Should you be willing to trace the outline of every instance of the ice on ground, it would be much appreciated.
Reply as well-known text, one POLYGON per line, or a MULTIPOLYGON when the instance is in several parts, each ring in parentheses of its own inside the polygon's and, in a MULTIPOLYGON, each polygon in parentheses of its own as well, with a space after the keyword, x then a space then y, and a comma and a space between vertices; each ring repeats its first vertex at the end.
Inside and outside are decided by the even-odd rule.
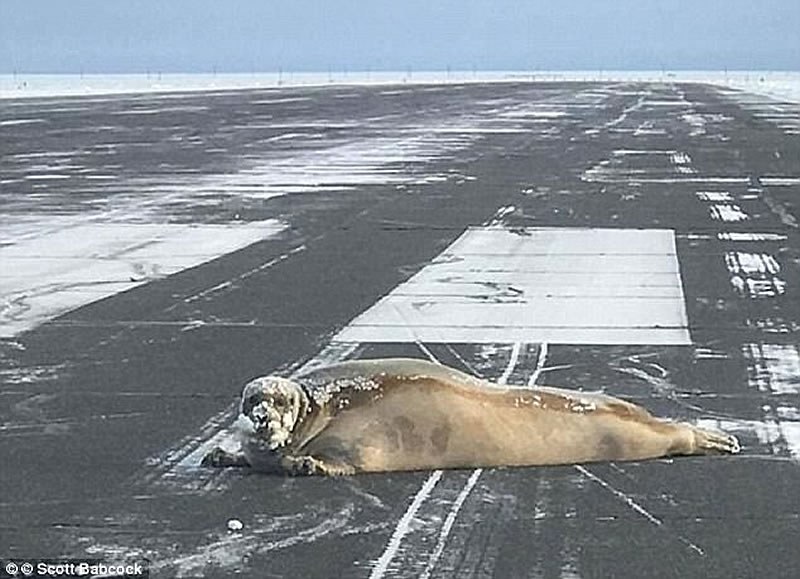
MULTIPOLYGON (((514 71, 415 71, 296 73, 178 74, 57 75, 13 74, 0 75, 0 99, 13 98, 167 92, 204 91, 301 86, 352 85, 439 84, 475 82, 541 81, 656 82, 697 82, 713 84, 793 102, 800 103, 800 72, 740 71, 729 72, 717 71, 532 71, 518 70, 514 71)), ((381 94, 387 95, 399 94, 405 91, 392 90, 381 94)))

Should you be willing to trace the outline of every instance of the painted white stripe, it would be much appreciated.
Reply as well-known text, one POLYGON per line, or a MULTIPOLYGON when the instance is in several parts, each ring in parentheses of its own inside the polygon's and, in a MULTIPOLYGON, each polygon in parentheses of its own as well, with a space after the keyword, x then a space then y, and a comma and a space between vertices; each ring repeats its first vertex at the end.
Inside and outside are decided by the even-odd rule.
MULTIPOLYGON (((415 496, 411 504, 398 523, 382 555, 378 560, 373 568, 370 579, 377 579, 383 577, 389 565, 397 553, 403 539, 410 529, 410 523, 443 475, 443 470, 436 470, 431 473, 415 496)), ((435 356, 422 342, 417 340, 416 343, 431 361, 437 364, 442 364, 435 356)))
POLYGON ((518 361, 521 349, 521 342, 517 342, 513 345, 509 362, 506 368, 501 376, 498 380, 498 383, 504 385, 507 383, 510 376, 512 372, 518 361))
POLYGON ((748 381, 750 386, 756 388, 761 392, 782 395, 795 395, 800 393, 800 347, 796 344, 764 343, 745 343, 742 348, 743 355, 748 362, 748 381))
POLYGON ((502 322, 494 326, 484 326, 477 329, 474 325, 464 326, 451 326, 445 329, 435 326, 428 328, 415 327, 413 334, 409 328, 401 325, 389 327, 384 324, 376 327, 366 326, 348 327, 335 339, 340 340, 366 342, 403 342, 412 343, 421 339, 428 343, 445 343, 443 338, 447 337, 449 343, 465 343, 488 344, 515 342, 547 342, 553 344, 631 345, 643 344, 654 345, 686 345, 690 344, 686 328, 682 326, 674 327, 659 327, 656 333, 652 327, 632 327, 616 328, 577 326, 556 327, 536 326, 506 327, 502 322), (393 333, 391 339, 374 339, 378 331, 383 336, 388 329, 393 333), (579 333, 580 339, 576 338, 579 333))
MULTIPOLYGON (((430 577, 443 552, 448 538, 459 512, 468 496, 476 484, 483 472, 482 467, 474 470, 454 502, 440 531, 437 543, 427 564, 425 569, 421 575, 421 579, 426 579, 430 577)), ((510 359, 506 367, 497 382, 502 385, 506 384, 518 362, 522 344, 516 341, 512 348, 510 359)))
POLYGON ((10 337, 78 307, 209 261, 217 257, 279 233, 286 226, 275 220, 258 222, 222 225, 144 224, 93 222, 72 223, 54 230, 41 229, 30 232, 26 224, 12 228, 3 241, 9 244, 0 249, 0 262, 4 263, 0 277, 0 337, 10 337))
MULTIPOLYGON (((235 287, 236 283, 241 282, 256 274, 261 273, 290 258, 291 257, 306 250, 307 246, 304 244, 293 248, 277 257, 246 271, 232 279, 227 280, 183 299, 183 303, 191 303, 198 300, 207 298, 212 295, 218 292, 235 287)), ((177 307, 177 303, 171 307, 177 307)))
POLYGON ((711 202, 733 202, 734 199, 730 193, 726 191, 700 191, 696 193, 697 197, 702 201, 711 202))
POLYGON ((544 368, 546 361, 548 353, 548 344, 549 343, 545 342, 540 344, 540 349, 535 370, 531 375, 528 382, 528 387, 533 387, 536 383, 540 376, 544 368))
POLYGON ((417 345, 426 355, 431 361, 437 364, 441 364, 441 363, 430 350, 430 349, 425 346, 420 340, 416 340, 417 345))
POLYGON ((664 522, 653 515, 643 507, 636 502, 626 494, 618 490, 602 479, 591 472, 581 465, 575 465, 575 469, 582 473, 585 476, 600 485, 622 501, 633 510, 653 524, 660 527, 664 522))
POLYGON ((761 233, 739 232, 721 232, 717 234, 718 239, 726 241, 748 242, 761 241, 783 241, 787 239, 787 235, 772 233, 761 233))
POLYGON ((457 497, 450 510, 440 532, 436 545, 423 573, 420 575, 420 579, 428 579, 431 575, 443 552, 448 538, 458 514, 466 499, 471 492, 484 470, 479 468, 473 471, 467 482, 457 497))
POLYGON ((723 184, 727 185, 740 184, 745 185, 750 183, 750 177, 721 177, 711 176, 707 177, 687 175, 686 177, 667 177, 663 178, 639 177, 635 174, 631 174, 624 172, 618 173, 610 170, 599 174, 597 172, 589 173, 589 170, 581 176, 582 180, 588 182, 619 183, 630 183, 634 182, 642 184, 723 184))
POLYGON ((758 179, 762 185, 769 186, 791 186, 800 185, 800 177, 762 177, 758 179))
POLYGON ((709 207, 709 211, 712 219, 720 221, 731 222, 738 222, 750 219, 750 217, 739 205, 731 203, 724 204, 714 204, 709 207))
MULTIPOLYGON (((588 478, 594 481, 612 494, 632 510, 647 520, 654 525, 660 527, 663 525, 663 521, 655 516, 634 500, 630 496, 614 487, 601 478, 597 476, 581 465, 575 465, 574 468, 588 478)), ((702 556, 705 556, 705 551, 700 547, 682 536, 678 535, 678 539, 693 551, 702 556)))
MULTIPOLYGON (((442 470, 436 470, 429 476, 396 527, 384 552, 373 569, 369 579, 379 579, 383 577, 399 549, 403 539, 409 531, 409 524, 433 490, 443 474, 442 470)), ((459 512, 483 472, 482 467, 473 471, 451 507, 440 531, 434 548, 423 572, 420 577, 429 578, 440 558, 459 512)), ((507 365, 497 382, 502 385, 506 383, 518 362, 522 345, 516 342, 512 348, 511 356, 507 365)), ((434 363, 440 363, 427 348, 423 346, 421 342, 416 342, 434 363)))
POLYGON ((691 344, 673 230, 648 230, 560 228, 530 228, 520 232, 497 227, 470 228, 431 263, 355 319, 335 338, 340 341, 381 342, 476 343, 656 344, 691 344))
POLYGON ((422 505, 441 478, 443 472, 438 470, 431 473, 413 499, 408 508, 398 523, 382 555, 375 564, 370 575, 370 579, 379 579, 383 577, 387 571, 392 560, 395 556, 405 535, 409 532, 412 521, 422 505))

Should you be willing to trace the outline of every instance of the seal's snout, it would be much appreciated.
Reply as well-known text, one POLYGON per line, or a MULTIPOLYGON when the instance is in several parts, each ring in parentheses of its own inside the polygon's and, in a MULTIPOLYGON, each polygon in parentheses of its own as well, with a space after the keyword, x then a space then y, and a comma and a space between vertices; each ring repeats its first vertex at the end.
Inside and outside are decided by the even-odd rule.
POLYGON ((245 385, 242 394, 240 408, 241 414, 249 417, 255 407, 261 404, 264 399, 266 378, 256 378, 245 385))
POLYGON ((258 434, 266 440, 272 450, 290 443, 293 429, 299 413, 301 392, 298 385, 284 378, 269 376, 255 379, 246 385, 242 393, 241 408, 241 414, 250 421, 258 434))
POLYGON ((261 403, 262 399, 259 393, 255 393, 245 396, 243 395, 241 403, 241 407, 240 411, 242 415, 249 416, 255 407, 261 403))

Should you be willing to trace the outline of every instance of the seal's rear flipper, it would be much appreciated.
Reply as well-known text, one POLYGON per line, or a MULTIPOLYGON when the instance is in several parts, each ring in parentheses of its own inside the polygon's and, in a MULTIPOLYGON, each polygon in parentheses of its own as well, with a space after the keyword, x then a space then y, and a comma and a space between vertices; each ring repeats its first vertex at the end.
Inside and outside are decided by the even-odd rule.
POLYGON ((695 441, 695 450, 694 454, 736 454, 740 452, 741 448, 738 439, 734 436, 718 431, 694 427, 693 429, 695 441))
POLYGON ((231 467, 249 467, 251 466, 243 453, 231 453, 218 446, 215 447, 204 456, 201 462, 201 466, 218 468, 231 467))

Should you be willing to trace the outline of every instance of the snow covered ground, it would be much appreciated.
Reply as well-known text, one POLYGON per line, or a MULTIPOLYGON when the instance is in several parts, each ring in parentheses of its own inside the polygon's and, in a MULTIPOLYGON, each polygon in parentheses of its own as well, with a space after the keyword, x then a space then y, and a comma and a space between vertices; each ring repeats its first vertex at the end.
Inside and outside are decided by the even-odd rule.
POLYGON ((744 76, 740 75, 732 76, 722 82, 718 81, 713 83, 752 93, 759 94, 794 103, 800 103, 800 73, 782 72, 784 73, 753 73, 744 76))
POLYGON ((800 72, 744 71, 723 72, 719 71, 537 71, 421 71, 367 72, 293 73, 288 72, 217 74, 161 74, 157 73, 102 75, 46 75, 28 74, 0 75, 0 99, 9 98, 159 92, 177 92, 203 90, 220 90, 254 88, 274 88, 280 86, 360 85, 484 82, 497 82, 527 80, 540 81, 625 81, 706 82, 800 103, 800 72))
POLYGON ((476 81, 485 82, 512 80, 517 79, 519 73, 497 72, 466 73, 462 72, 405 72, 303 73, 278 73, 185 74, 37 75, 0 75, 0 98, 16 98, 54 96, 162 92, 208 91, 219 90, 302 86, 347 85, 373 85, 407 83, 456 82, 476 81))

